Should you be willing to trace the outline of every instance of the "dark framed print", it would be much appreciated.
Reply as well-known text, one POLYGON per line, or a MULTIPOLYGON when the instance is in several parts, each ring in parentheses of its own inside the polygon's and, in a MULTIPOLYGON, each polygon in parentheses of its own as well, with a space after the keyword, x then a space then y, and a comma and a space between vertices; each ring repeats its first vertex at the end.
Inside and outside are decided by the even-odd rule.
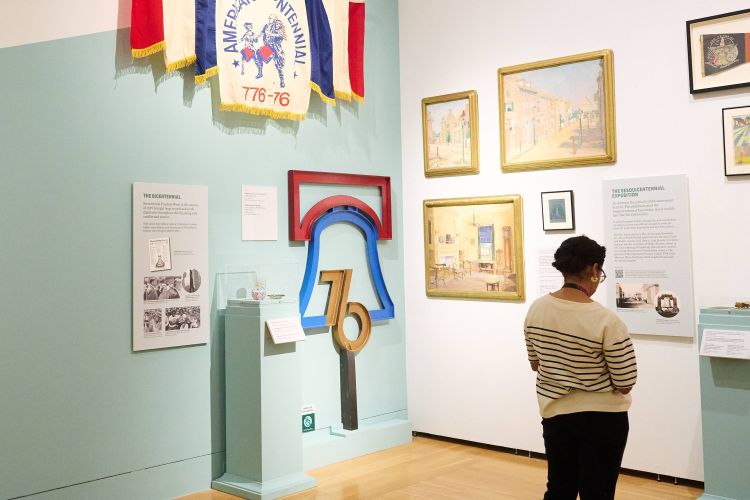
POLYGON ((575 229, 574 203, 573 190, 564 191, 542 192, 541 196, 542 205, 543 231, 571 230, 575 229))
POLYGON ((746 9, 687 21, 686 26, 687 35, 690 94, 750 86, 750 32, 750 9, 746 9))
POLYGON ((750 106, 741 107, 723 108, 722 113, 724 146, 725 176, 750 175, 750 106))

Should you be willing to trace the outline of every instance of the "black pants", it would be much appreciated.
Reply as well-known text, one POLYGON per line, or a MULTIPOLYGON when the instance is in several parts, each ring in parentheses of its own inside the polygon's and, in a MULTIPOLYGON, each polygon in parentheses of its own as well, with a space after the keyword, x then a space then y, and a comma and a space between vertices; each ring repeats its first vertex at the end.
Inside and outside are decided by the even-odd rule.
POLYGON ((626 412, 582 412, 562 415, 542 420, 544 441, 548 463, 548 477, 547 490, 543 500, 575 500, 579 493, 581 500, 607 500, 614 499, 616 484, 629 430, 628 416, 626 412))

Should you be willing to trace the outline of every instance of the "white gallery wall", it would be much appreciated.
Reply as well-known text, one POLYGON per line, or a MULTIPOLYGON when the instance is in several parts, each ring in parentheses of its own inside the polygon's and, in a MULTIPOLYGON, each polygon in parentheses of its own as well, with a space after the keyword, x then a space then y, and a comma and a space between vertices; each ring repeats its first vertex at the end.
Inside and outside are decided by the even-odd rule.
MULTIPOLYGON (((629 2, 571 1, 403 0, 399 4, 404 204, 405 269, 409 413, 416 431, 538 452, 544 451, 534 385, 524 349, 522 323, 529 304, 538 296, 538 250, 556 248, 567 235, 542 232, 540 192, 574 189, 576 232, 604 241, 602 180, 685 173, 689 177, 694 280, 696 308, 731 304, 750 295, 750 266, 746 265, 750 236, 745 218, 750 208, 750 180, 724 177, 721 108, 750 104, 750 88, 695 97, 689 94, 685 21, 746 8, 747 2, 732 0, 709 2, 701 0, 634 0, 629 2), (601 49, 614 50, 618 157, 617 164, 501 174, 499 163, 497 68, 601 49), (493 195, 516 194, 523 195, 527 299, 522 303, 427 298, 425 293, 422 201, 426 199, 493 195), (478 91, 480 167, 479 175, 426 179, 423 174, 421 98, 466 90, 478 91)), ((691 338, 635 337, 640 377, 632 399, 630 440, 623 463, 628 468, 699 480, 703 478, 697 343, 691 338)), ((594 298, 606 304, 605 285, 594 298)))
POLYGON ((74 0, 70 1, 54 0, 36 0, 32 2, 20 0, 0 0, 0 48, 60 39, 107 31, 130 26, 131 0, 74 0))

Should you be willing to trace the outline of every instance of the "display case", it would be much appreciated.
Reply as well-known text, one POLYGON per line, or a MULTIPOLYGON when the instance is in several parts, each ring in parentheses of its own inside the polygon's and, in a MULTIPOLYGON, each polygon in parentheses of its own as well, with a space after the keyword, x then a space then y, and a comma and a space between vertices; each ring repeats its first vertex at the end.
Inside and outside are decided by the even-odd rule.
MULTIPOLYGON (((699 362, 700 374, 705 481, 705 493, 701 498, 706 500, 713 499, 746 499, 750 488, 750 476, 747 472, 750 461, 750 359, 732 359, 702 355, 699 362)), ((705 330, 750 331, 750 311, 724 307, 700 309, 699 337, 702 343, 705 330)))

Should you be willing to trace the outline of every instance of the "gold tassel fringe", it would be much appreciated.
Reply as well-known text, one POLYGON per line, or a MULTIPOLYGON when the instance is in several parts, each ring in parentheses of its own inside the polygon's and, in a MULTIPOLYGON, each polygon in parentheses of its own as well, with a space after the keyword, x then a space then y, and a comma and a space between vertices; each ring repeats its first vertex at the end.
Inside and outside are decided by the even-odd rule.
POLYGON ((351 101, 352 99, 352 93, 341 91, 335 90, 334 92, 336 98, 342 100, 347 101, 351 101))
POLYGON ((336 106, 336 101, 325 95, 323 93, 321 89, 317 83, 310 81, 310 85, 313 90, 317 92, 321 99, 322 100, 328 104, 334 106, 336 106))
POLYGON ((269 117, 275 119, 282 119, 300 121, 304 119, 306 115, 287 112, 281 112, 268 108, 262 108, 254 107, 238 103, 221 103, 219 108, 223 111, 242 112, 256 115, 269 117))
POLYGON ((352 98, 357 101, 364 104, 365 100, 364 96, 360 96, 355 93, 352 93, 352 98))
POLYGON ((196 55, 192 55, 187 57, 171 63, 166 65, 166 69, 165 70, 167 73, 175 71, 179 69, 184 68, 191 65, 196 61, 196 55))
POLYGON ((159 52, 165 50, 165 41, 163 40, 148 47, 139 49, 132 48, 131 53, 133 58, 143 58, 159 52))
POLYGON ((207 79, 212 77, 218 74, 218 65, 213 67, 209 68, 204 73, 199 75, 195 75, 194 80, 196 85, 201 85, 206 83, 207 79))

